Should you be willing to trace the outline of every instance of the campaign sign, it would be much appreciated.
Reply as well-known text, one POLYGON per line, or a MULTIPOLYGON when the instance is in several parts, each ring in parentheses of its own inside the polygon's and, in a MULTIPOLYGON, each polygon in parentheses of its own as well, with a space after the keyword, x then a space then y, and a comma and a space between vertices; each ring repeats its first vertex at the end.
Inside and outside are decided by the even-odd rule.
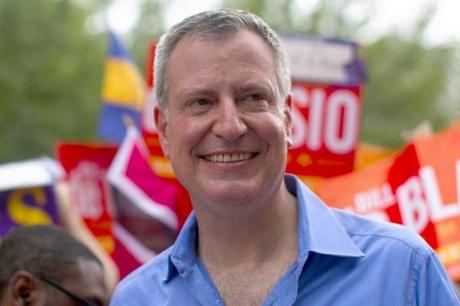
POLYGON ((6 235, 10 229, 14 227, 41 224, 58 223, 58 217, 57 204, 53 184, 62 177, 63 173, 62 169, 58 163, 52 159, 47 157, 33 159, 8 163, 0 165, 0 236, 6 235))
POLYGON ((0 236, 5 236, 9 231, 11 229, 15 227, 42 224, 58 223, 58 213, 56 205, 56 200, 53 187, 51 185, 45 186, 25 188, 6 190, 0 191, 0 236))
POLYGON ((287 171, 304 177, 309 176, 327 178, 351 172, 354 167, 355 151, 358 143, 361 109, 361 85, 365 80, 365 67, 357 52, 358 47, 356 43, 350 41, 294 34, 283 34, 281 39, 286 49, 292 81, 292 99, 291 108, 293 127, 293 142, 289 149, 287 171))
POLYGON ((345 86, 313 85, 293 81, 291 110, 293 126, 292 142, 289 151, 287 171, 295 174, 330 177, 350 172, 354 169, 355 150, 358 140, 361 105, 361 91, 360 86, 345 86))
POLYGON ((366 77, 365 65, 358 55, 358 46, 356 42, 334 38, 327 38, 315 36, 310 36, 302 34, 285 33, 281 35, 281 40, 287 52, 291 78, 297 81, 303 81, 311 83, 332 84, 338 84, 347 86, 361 84, 365 81, 366 77))
POLYGON ((439 254, 451 277, 455 280, 460 280, 460 129, 453 129, 432 136, 418 139, 411 143, 399 154, 358 171, 345 175, 320 182, 315 191, 325 202, 332 206, 345 209, 382 221, 388 221, 403 224, 421 235, 439 254))

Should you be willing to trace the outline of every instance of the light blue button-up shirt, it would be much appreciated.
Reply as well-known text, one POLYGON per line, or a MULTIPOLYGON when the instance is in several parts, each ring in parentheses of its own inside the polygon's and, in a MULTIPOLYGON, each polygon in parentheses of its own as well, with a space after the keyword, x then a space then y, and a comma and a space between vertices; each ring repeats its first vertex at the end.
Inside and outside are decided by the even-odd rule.
MULTIPOLYGON (((384 223, 378 223, 340 210, 332 209, 323 204, 301 181, 292 176, 286 175, 285 182, 289 191, 296 196, 298 205, 298 257, 296 261, 279 280, 264 302, 263 306, 273 305, 348 306, 410 306, 414 305, 437 306, 447 306, 460 305, 457 293, 435 253, 419 236, 401 226, 384 223)), ((124 279, 117 287, 111 302, 110 306, 163 305, 180 306, 207 305, 225 305, 218 291, 197 254, 197 218, 192 214, 187 221, 173 246, 162 253, 124 279)))

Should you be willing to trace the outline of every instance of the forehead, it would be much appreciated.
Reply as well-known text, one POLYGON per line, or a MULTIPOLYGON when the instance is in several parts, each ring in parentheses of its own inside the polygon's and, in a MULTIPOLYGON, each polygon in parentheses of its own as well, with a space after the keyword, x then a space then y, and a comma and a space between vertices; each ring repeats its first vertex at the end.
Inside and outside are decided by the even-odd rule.
POLYGON ((195 35, 184 37, 178 44, 171 55, 167 76, 170 89, 176 89, 183 86, 187 87, 194 83, 207 83, 212 81, 216 83, 223 82, 228 82, 233 77, 238 75, 238 79, 250 78, 252 80, 263 77, 271 79, 276 79, 274 55, 269 45, 257 34, 248 30, 241 30, 230 35, 226 35, 219 39, 215 38, 202 38, 195 35))
MULTIPOLYGON (((193 34, 183 37, 175 47, 171 55, 170 64, 175 64, 175 62, 193 55, 204 55, 216 57, 226 58, 230 55, 234 56, 240 59, 244 59, 251 56, 259 57, 263 60, 268 61, 268 64, 273 64, 273 52, 269 45, 257 34, 249 30, 239 30, 234 32, 228 33, 221 36, 200 36, 197 34, 193 34)), ((201 63, 201 57, 193 57, 193 63, 201 63)), ((206 62, 206 58, 203 58, 204 62, 206 62)))

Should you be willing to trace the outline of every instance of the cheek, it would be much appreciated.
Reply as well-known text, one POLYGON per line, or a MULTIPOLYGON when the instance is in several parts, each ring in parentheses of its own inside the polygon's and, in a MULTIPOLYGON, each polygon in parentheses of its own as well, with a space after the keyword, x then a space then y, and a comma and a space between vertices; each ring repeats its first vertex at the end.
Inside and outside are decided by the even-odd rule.
POLYGON ((172 122, 167 130, 168 137, 170 144, 170 149, 171 153, 181 154, 178 152, 185 153, 181 151, 191 151, 198 144, 200 140, 206 132, 206 128, 204 124, 203 120, 193 120, 186 118, 182 118, 172 122))
POLYGON ((257 127, 258 134, 262 136, 267 142, 279 145, 280 142, 286 143, 288 138, 288 127, 286 124, 285 118, 280 114, 266 113, 261 117, 253 121, 253 122, 257 127))

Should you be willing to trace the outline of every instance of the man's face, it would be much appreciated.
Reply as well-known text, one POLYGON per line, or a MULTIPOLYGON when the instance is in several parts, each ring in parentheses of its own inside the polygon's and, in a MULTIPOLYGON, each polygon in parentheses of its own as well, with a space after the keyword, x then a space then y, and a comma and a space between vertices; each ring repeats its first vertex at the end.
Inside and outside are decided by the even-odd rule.
POLYGON ((260 37, 249 31, 241 31, 227 39, 219 40, 204 40, 191 37, 183 39, 174 50, 170 59, 167 75, 168 85, 168 108, 166 112, 156 108, 156 114, 163 150, 170 159, 177 177, 190 193, 196 211, 211 211, 215 213, 235 213, 241 211, 241 206, 248 203, 262 203, 269 199, 278 191, 281 184, 285 167, 291 119, 287 104, 289 97, 280 97, 275 71, 276 67, 270 48, 260 37))

